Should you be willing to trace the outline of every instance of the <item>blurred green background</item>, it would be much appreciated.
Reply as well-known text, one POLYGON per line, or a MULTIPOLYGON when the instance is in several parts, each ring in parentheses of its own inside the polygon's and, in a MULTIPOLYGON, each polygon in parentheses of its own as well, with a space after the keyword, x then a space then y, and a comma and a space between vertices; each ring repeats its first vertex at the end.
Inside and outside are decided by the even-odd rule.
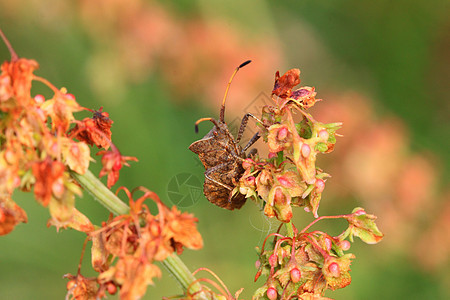
MULTIPOLYGON (((433 169, 432 197, 418 204, 419 212, 399 219, 395 213, 409 206, 408 202, 395 202, 393 213, 383 217, 388 201, 366 201, 387 198, 384 190, 365 190, 373 195, 364 199, 342 183, 345 193, 336 192, 336 187, 323 196, 320 215, 348 213, 355 206, 369 207, 368 211, 378 215, 378 225, 387 237, 378 245, 366 245, 357 240, 350 249, 357 257, 352 266, 353 284, 342 290, 327 292, 326 296, 337 299, 449 299, 449 226, 440 212, 448 210, 449 125, 450 23, 448 1, 355 1, 204 1, 51 1, 0 1, 0 26, 20 56, 37 60, 41 66, 37 74, 74 94, 81 105, 95 109, 103 106, 113 120, 113 141, 124 155, 136 156, 140 161, 122 170, 118 185, 131 188, 142 185, 158 193, 165 203, 172 205, 167 194, 169 181, 179 173, 193 174, 203 183, 203 168, 187 147, 210 129, 209 124, 201 124, 201 134, 194 134, 193 124, 198 118, 208 116, 218 117, 219 104, 229 76, 238 64, 249 58, 255 61, 239 73, 231 89, 227 117, 229 121, 244 114, 248 102, 271 92, 275 70, 282 73, 291 68, 301 68, 302 84, 316 86, 319 98, 326 100, 316 105, 325 106, 351 91, 368 100, 375 128, 378 120, 393 119, 400 124, 407 139, 402 148, 405 162, 412 156, 423 156, 433 169), (431 263, 419 259, 428 256, 442 258, 431 263), (436 235, 429 248, 420 246, 436 235), (404 241, 389 237, 407 236, 404 241)), ((63 299, 66 292, 63 274, 76 272, 84 238, 84 234, 69 230, 56 233, 54 228, 45 228, 49 212, 37 204, 31 194, 16 193, 14 198, 27 212, 30 222, 19 226, 9 235, 0 237, 0 299, 63 299)), ((268 232, 276 230, 277 224, 265 219, 253 203, 248 203, 239 211, 230 212, 213 206, 201 195, 194 204, 181 209, 195 214, 206 245, 199 251, 184 251, 182 258, 190 268, 208 267, 221 277, 232 293, 244 286, 243 298, 250 299, 254 290, 263 284, 261 279, 254 284, 255 246, 260 246, 268 232)), ((181 290, 165 271, 163 277, 147 290, 146 300, 179 294, 181 290)), ((97 224, 108 218, 108 212, 87 195, 77 201, 77 207, 97 224)), ((312 216, 297 208, 295 225, 299 228, 312 221, 312 216)), ((321 228, 337 235, 345 227, 343 223, 325 222, 321 228)), ((84 275, 92 275, 87 251, 82 270, 84 275)), ((37 82, 33 92, 51 96, 50 92, 37 82)), ((0 60, 10 59, 6 47, 0 46, 0 60)), ((339 159, 346 154, 329 154, 328 160, 339 159)), ((331 121, 342 121, 341 116, 336 112, 331 121)), ((98 162, 90 168, 98 175, 98 162)))

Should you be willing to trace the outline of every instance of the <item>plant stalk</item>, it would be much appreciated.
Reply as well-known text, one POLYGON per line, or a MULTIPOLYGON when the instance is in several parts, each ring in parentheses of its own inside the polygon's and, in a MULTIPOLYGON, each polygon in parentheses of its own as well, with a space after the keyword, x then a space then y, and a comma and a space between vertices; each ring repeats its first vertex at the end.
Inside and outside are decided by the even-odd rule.
MULTIPOLYGON (((91 195, 111 212, 117 215, 127 214, 129 211, 129 207, 123 202, 109 189, 91 172, 88 169, 85 174, 81 175, 71 170, 71 176, 91 195)), ((183 289, 189 292, 189 294, 196 294, 197 298, 206 300, 208 299, 206 295, 202 290, 202 286, 192 274, 180 258, 174 253, 161 262, 179 283, 183 289)))
POLYGON ((129 209, 128 205, 123 202, 109 189, 88 169, 85 174, 81 175, 71 170, 71 176, 90 194, 99 202, 111 212, 116 215, 120 215, 128 213, 129 209))
POLYGON ((202 290, 202 286, 192 274, 187 267, 180 258, 179 256, 174 253, 163 261, 161 262, 166 268, 176 279, 183 289, 190 292, 188 293, 192 295, 195 294, 197 299, 202 300, 206 300, 210 299, 202 290))
POLYGON ((293 226, 292 221, 289 221, 291 222, 285 223, 285 227, 287 231, 287 236, 292 238, 295 235, 293 226))

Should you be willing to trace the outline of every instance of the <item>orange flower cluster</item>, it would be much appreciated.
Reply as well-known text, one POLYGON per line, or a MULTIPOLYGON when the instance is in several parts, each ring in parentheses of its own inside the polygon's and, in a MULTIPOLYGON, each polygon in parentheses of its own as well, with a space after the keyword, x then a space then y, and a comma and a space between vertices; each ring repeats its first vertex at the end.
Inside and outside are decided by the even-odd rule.
POLYGON ((46 80, 33 74, 39 65, 33 60, 19 59, 0 30, 0 32, 12 55, 11 61, 2 64, 0 78, 0 236, 11 232, 18 223, 27 221, 27 214, 11 199, 15 188, 30 192, 33 188, 36 200, 42 205, 49 208, 51 217, 47 224, 60 228, 70 228, 87 233, 88 239, 92 241, 92 263, 94 270, 100 273, 97 278, 88 278, 81 275, 79 269, 77 275, 65 275, 69 279, 67 299, 99 299, 120 289, 121 299, 136 299, 142 297, 148 285, 153 283, 153 278, 161 276, 161 271, 153 262, 164 260, 175 252, 180 254, 184 247, 197 250, 204 245, 196 226, 197 219, 189 214, 180 212, 174 207, 170 209, 164 205, 156 194, 143 188, 144 195, 134 201, 131 193, 126 190, 130 204, 130 211, 104 222, 100 229, 96 229, 89 219, 75 208, 75 195, 81 195, 81 190, 77 182, 71 177, 71 173, 83 174, 87 172, 91 159, 89 145, 104 149, 96 154, 102 156, 103 167, 99 177, 107 175, 107 186, 110 187, 118 181, 120 169, 130 160, 138 160, 133 157, 122 156, 111 140, 111 121, 107 112, 94 111, 79 106, 74 97, 64 89, 58 90, 46 80), (53 90, 54 96, 49 100, 40 95, 32 97, 30 93, 32 81, 41 81, 53 90), (73 113, 82 110, 92 111, 94 116, 80 121, 75 120, 73 113), (158 213, 153 215, 143 201, 149 198, 153 199, 158 208, 158 213))
POLYGON ((291 299, 295 298, 302 299, 329 299, 322 296, 326 289, 336 290, 345 287, 351 283, 350 264, 355 257, 352 253, 344 254, 350 247, 350 243, 347 238, 352 242, 355 235, 368 244, 375 243, 381 240, 382 236, 374 222, 375 216, 369 215, 361 208, 356 208, 351 214, 331 217, 322 217, 316 220, 300 232, 294 228, 294 235, 290 237, 275 233, 269 235, 266 239, 260 252, 259 258, 257 262, 258 270, 255 278, 255 282, 261 275, 269 277, 266 283, 255 292, 253 299, 291 299), (320 231, 307 232, 307 229, 319 220, 328 218, 342 218, 347 220, 349 227, 339 235, 334 237, 320 231), (264 250, 267 239, 274 235, 273 249, 264 250))
MULTIPOLYGON (((1 32, 0 32, 10 50, 12 58, 2 64, 0 78, 0 110, 1 116, 0 131, 1 137, 0 162, 0 232, 7 235, 17 223, 27 221, 26 213, 10 199, 16 188, 26 191, 33 189, 36 200, 45 207, 49 207, 51 218, 48 224, 61 228, 69 227, 86 232, 92 231, 94 227, 88 219, 74 207, 75 195, 81 195, 81 190, 69 175, 70 170, 83 175, 87 170, 91 159, 88 144, 108 148, 110 144, 110 129, 112 122, 103 111, 94 112, 94 118, 77 122, 72 114, 86 109, 80 106, 72 95, 64 89, 58 90, 46 80, 32 73, 39 67, 36 61, 18 57, 1 32), (41 81, 53 90, 54 96, 50 99, 46 99, 41 95, 31 96, 30 91, 33 81, 41 81), (78 124, 70 130, 72 123, 78 124)), ((114 168, 110 169, 104 167, 103 173, 113 177, 107 181, 111 185, 116 182, 118 177, 118 170, 126 161, 115 148, 114 168)), ((102 160, 105 164, 110 162, 102 160)))
MULTIPOLYGON (((33 72, 38 68, 38 64, 34 60, 20 59, 12 51, 12 60, 2 63, 0 78, 1 143, 0 158, 0 215, 4 216, 0 222, 1 234, 8 234, 16 224, 27 220, 26 213, 12 201, 11 197, 16 187, 29 192, 34 185, 34 192, 37 200, 44 206, 49 206, 53 221, 63 227, 73 225, 73 215, 77 213, 73 205, 74 194, 79 194, 79 189, 73 183, 65 170, 64 164, 69 159, 71 153, 67 150, 73 147, 79 147, 78 158, 89 156, 89 149, 78 144, 65 136, 64 131, 73 119, 72 113, 82 109, 70 99, 64 91, 57 91, 53 99, 46 101, 41 101, 41 96, 32 98, 30 94, 31 83, 34 78, 33 72), (47 118, 51 118, 52 130, 47 127, 47 118), (57 215, 60 210, 66 211, 63 215, 57 215)), ((87 222, 79 225, 84 226, 87 230, 94 228, 87 222)))
POLYGON ((196 228, 197 219, 190 214, 179 212, 174 206, 171 210, 163 204, 155 193, 144 189, 144 195, 134 201, 131 194, 125 189, 130 199, 130 214, 121 215, 104 222, 101 228, 90 233, 89 236, 92 241, 92 266, 99 274, 98 278, 85 278, 80 273, 76 276, 68 274, 64 276, 69 278, 69 295, 74 299, 90 299, 91 295, 98 297, 105 297, 105 291, 112 294, 120 288, 120 299, 138 299, 144 295, 149 284, 153 284, 153 278, 161 276, 161 271, 154 263, 154 261, 163 261, 175 251, 180 255, 184 248, 199 249, 204 245, 202 239, 196 228), (148 206, 142 202, 149 198, 153 199, 157 205, 159 211, 157 215, 151 215, 148 206))
POLYGON ((300 83, 300 70, 292 69, 282 76, 277 71, 272 96, 275 106, 263 106, 262 115, 261 134, 267 143, 270 153, 268 159, 246 159, 243 165, 245 172, 240 181, 237 190, 248 197, 263 200, 264 212, 268 217, 276 217, 283 222, 290 222, 292 215, 292 206, 303 206, 317 217, 317 212, 322 192, 324 188, 324 179, 329 175, 316 169, 316 153, 328 153, 334 149, 336 130, 340 128, 341 123, 323 124, 314 120, 305 110, 314 105, 316 93, 312 87, 302 87, 293 91, 294 87, 300 83), (296 123, 293 116, 294 110, 302 113, 302 120, 296 123))
POLYGON ((376 217, 368 214, 361 208, 357 208, 349 215, 318 217, 318 208, 322 193, 325 187, 325 179, 330 176, 316 167, 316 157, 318 153, 328 153, 334 150, 337 132, 343 123, 322 124, 305 111, 317 102, 315 88, 309 87, 293 88, 300 83, 300 69, 291 69, 281 76, 276 72, 272 98, 276 105, 263 107, 260 123, 260 133, 269 148, 269 155, 267 159, 262 159, 257 156, 245 159, 243 163, 244 172, 235 191, 252 198, 261 204, 267 217, 275 217, 282 222, 287 223, 288 232, 287 236, 275 233, 268 235, 276 237, 271 249, 262 249, 257 263, 258 269, 255 281, 262 275, 267 276, 265 284, 255 292, 254 299, 280 299, 323 299, 323 293, 328 288, 333 290, 347 286, 351 283, 350 264, 354 254, 344 254, 350 247, 350 242, 355 235, 368 244, 378 243, 383 237, 374 221, 376 217), (343 218, 349 223, 348 228, 338 236, 334 237, 320 231, 306 232, 317 220, 343 218), (299 233, 291 223, 293 216, 292 206, 304 206, 306 211, 312 212, 317 219, 299 233), (301 112, 301 121, 295 121, 294 112, 301 112))

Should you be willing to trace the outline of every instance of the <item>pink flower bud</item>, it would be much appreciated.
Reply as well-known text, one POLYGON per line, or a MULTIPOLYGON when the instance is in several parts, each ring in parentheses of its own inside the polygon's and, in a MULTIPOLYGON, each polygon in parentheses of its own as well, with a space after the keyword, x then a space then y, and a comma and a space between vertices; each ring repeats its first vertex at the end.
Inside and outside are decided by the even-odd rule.
POLYGON ((277 157, 277 153, 269 152, 268 156, 270 160, 271 159, 277 157))
POLYGON ((52 188, 52 192, 56 198, 61 198, 63 195, 65 189, 62 180, 57 180, 57 181, 53 183, 52 188))
POLYGON ((361 208, 362 209, 359 209, 353 213, 355 216, 358 216, 366 214, 365 210, 361 208))
POLYGON ((253 161, 250 159, 245 159, 243 163, 242 162, 242 166, 244 169, 248 169, 252 167, 253 165, 253 161))
POLYGON ((113 282, 109 282, 105 285, 107 286, 107 290, 109 294, 114 295, 117 291, 117 286, 112 283, 113 282))
POLYGON ((267 297, 271 300, 276 300, 278 298, 278 294, 275 288, 274 287, 270 287, 267 291, 267 297))
POLYGON ((332 246, 332 242, 329 238, 325 238, 324 242, 325 241, 326 250, 329 251, 331 250, 332 246))
POLYGON ((316 189, 317 194, 318 193, 322 193, 325 187, 325 183, 324 180, 317 178, 316 179, 315 185, 316 189))
POLYGON ((344 240, 339 243, 339 244, 342 250, 345 251, 349 250, 351 245, 349 241, 345 240, 344 240))
POLYGON ((335 262, 331 263, 328 267, 329 272, 330 272, 333 277, 339 277, 340 273, 340 269, 339 265, 335 262))
POLYGON ((319 131, 318 135, 320 139, 324 141, 328 141, 329 135, 328 131, 324 129, 320 131, 319 131))
POLYGON ((65 95, 67 99, 71 100, 75 100, 75 96, 74 95, 70 93, 66 93, 65 95))
POLYGON ((272 254, 269 258, 269 263, 271 267, 275 267, 277 263, 277 256, 274 254, 272 254))
POLYGON ((36 103, 40 105, 41 104, 45 102, 45 97, 43 95, 39 94, 35 96, 34 99, 36 102, 36 103))
POLYGON ((305 144, 303 144, 301 148, 301 150, 302 156, 306 158, 309 157, 310 153, 311 153, 311 149, 309 145, 305 144))
POLYGON ((258 259, 255 263, 255 268, 258 269, 260 268, 261 264, 261 263, 258 259))
POLYGON ((296 283, 300 281, 301 277, 301 271, 297 268, 293 268, 290 272, 291 279, 293 283, 296 283))
POLYGON ((246 185, 249 186, 255 186, 255 184, 256 180, 254 176, 250 176, 246 178, 245 177, 246 185))
POLYGON ((282 127, 278 132, 277 138, 279 139, 277 140, 284 140, 287 136, 289 132, 287 128, 286 127, 282 127))

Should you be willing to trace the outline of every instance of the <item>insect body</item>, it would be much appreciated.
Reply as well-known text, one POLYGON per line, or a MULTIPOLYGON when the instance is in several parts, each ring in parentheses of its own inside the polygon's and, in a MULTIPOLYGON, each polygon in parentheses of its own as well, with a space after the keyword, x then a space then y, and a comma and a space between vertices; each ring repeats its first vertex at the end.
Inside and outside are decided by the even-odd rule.
MULTIPOLYGON (((229 131, 228 127, 224 120, 225 106, 226 97, 233 78, 239 69, 251 62, 247 61, 236 68, 227 86, 220 112, 220 117, 218 121, 212 118, 203 118, 198 120, 195 124, 196 133, 198 130, 198 123, 205 121, 213 122, 214 126, 202 139, 192 143, 189 147, 190 150, 199 155, 199 158, 205 168, 205 173, 204 194, 209 201, 217 206, 231 210, 241 208, 246 200, 245 196, 237 192, 233 194, 233 190, 243 173, 242 161, 247 157, 246 150, 258 140, 260 136, 257 132, 243 149, 239 144, 250 116, 258 121, 258 119, 251 114, 247 114, 243 117, 236 140, 229 131)), ((250 151, 250 155, 255 152, 250 151)))

